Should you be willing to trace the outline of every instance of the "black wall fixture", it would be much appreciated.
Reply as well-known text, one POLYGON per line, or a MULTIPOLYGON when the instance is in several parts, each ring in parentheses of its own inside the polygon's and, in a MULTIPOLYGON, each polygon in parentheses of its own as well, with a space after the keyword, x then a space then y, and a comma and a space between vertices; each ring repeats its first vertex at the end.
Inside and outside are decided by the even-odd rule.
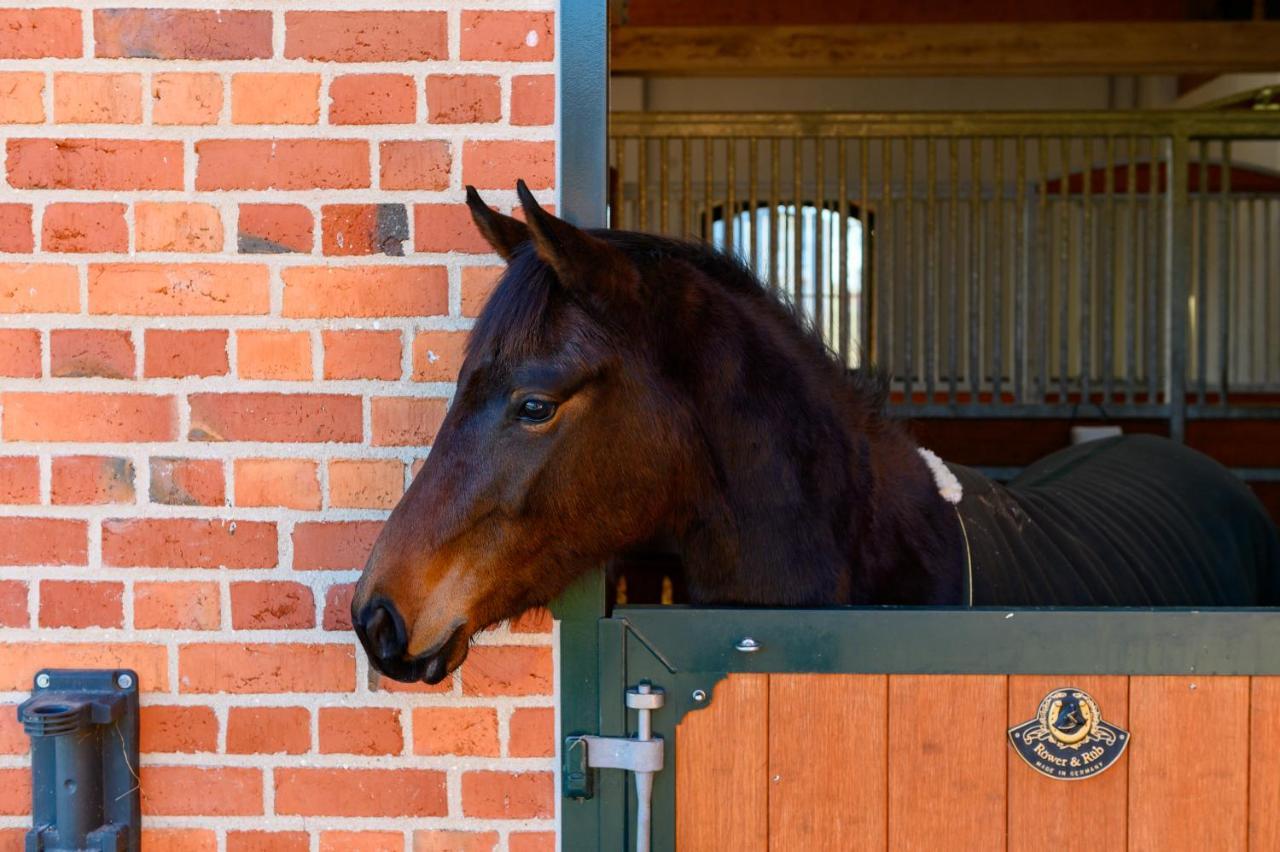
POLYGON ((140 849, 140 790, 138 776, 138 677, 132 670, 113 670, 43 670, 36 675, 33 696, 18 707, 18 717, 32 743, 33 826, 26 836, 25 852, 135 852, 140 849))

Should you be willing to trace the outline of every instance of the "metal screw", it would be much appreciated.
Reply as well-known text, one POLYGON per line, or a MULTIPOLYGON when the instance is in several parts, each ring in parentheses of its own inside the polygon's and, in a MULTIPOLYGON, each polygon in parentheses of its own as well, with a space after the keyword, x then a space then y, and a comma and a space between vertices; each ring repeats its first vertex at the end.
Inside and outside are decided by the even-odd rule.
POLYGON ((133 684, 133 680, 132 676, 126 673, 121 673, 116 680, 117 686, 122 689, 129 689, 133 684))
POLYGON ((647 681, 641 681, 637 687, 637 692, 641 694, 649 694, 651 691, 651 684, 647 681))
POLYGON ((46 673, 39 673, 36 678, 36 684, 38 688, 46 688, 51 684, 50 676, 46 673))
POLYGON ((734 647, 739 651, 745 653, 753 653, 760 650, 761 646, 751 637, 743 637, 734 647))
POLYGON ((707 697, 707 693, 701 689, 695 689, 691 696, 694 701, 699 703, 705 701, 707 697))

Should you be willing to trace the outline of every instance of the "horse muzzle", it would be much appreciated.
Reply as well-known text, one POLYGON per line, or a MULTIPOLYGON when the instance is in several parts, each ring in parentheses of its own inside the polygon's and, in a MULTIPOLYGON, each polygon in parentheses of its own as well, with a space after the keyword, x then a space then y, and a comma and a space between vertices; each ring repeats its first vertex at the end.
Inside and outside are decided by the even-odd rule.
POLYGON ((380 673, 397 681, 435 684, 440 682, 462 663, 467 652, 465 621, 456 622, 448 634, 431 648, 417 655, 408 656, 408 634, 404 620, 394 604, 384 598, 374 598, 357 611, 353 607, 352 626, 373 667, 380 673))

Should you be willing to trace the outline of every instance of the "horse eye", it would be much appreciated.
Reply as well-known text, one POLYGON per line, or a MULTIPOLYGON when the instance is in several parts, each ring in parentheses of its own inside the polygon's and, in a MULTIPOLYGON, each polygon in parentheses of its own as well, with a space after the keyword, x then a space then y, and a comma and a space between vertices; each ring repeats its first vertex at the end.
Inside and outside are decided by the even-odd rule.
POLYGON ((549 420, 555 412, 556 408, 555 404, 546 400, 530 398, 523 401, 519 406, 518 415, 520 419, 528 422, 539 423, 549 420))

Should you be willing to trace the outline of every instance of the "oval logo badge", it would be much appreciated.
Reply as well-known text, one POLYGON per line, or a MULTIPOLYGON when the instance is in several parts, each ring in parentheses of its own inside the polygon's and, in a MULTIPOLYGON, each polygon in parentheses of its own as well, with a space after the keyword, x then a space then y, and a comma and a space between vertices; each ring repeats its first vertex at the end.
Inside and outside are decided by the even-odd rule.
POLYGON ((1044 775, 1059 780, 1078 780, 1096 775, 1107 769, 1121 756, 1129 740, 1129 732, 1103 721, 1097 702, 1083 690, 1068 687, 1053 690, 1042 700, 1033 719, 1009 729, 1009 737, 1014 750, 1032 767, 1044 775))

